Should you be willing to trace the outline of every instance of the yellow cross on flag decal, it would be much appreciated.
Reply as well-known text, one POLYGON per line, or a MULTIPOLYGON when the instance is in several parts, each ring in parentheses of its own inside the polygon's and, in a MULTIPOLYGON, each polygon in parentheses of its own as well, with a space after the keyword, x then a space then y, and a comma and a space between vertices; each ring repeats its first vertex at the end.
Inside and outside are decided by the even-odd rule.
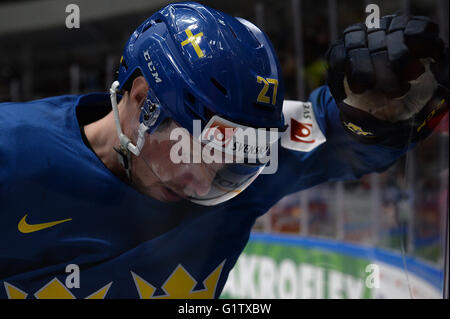
POLYGON ((199 45, 198 42, 197 38, 201 38, 203 36, 203 32, 193 35, 192 31, 190 29, 186 29, 185 32, 188 37, 188 38, 181 43, 182 47, 183 47, 188 44, 192 44, 199 58, 203 57, 205 55, 204 54, 199 45))
POLYGON ((178 33, 177 36, 179 40, 184 53, 188 56, 190 61, 194 62, 207 56, 210 51, 209 45, 206 39, 204 32, 196 29, 196 25, 191 25, 183 31, 178 33))

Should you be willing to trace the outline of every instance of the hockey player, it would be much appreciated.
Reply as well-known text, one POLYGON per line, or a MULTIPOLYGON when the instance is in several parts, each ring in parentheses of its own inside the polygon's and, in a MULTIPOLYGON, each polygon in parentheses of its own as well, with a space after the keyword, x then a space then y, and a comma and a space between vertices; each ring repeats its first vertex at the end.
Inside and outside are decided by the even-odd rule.
POLYGON ((119 66, 118 80, 112 85, 110 94, 97 93, 78 96, 61 96, 23 103, 0 103, 0 298, 219 298, 229 273, 246 244, 254 222, 284 196, 327 181, 356 179, 367 173, 383 171, 432 131, 447 110, 448 90, 448 66, 436 25, 425 17, 390 16, 382 18, 379 29, 368 29, 362 24, 345 29, 343 39, 332 46, 328 54, 329 68, 328 85, 314 90, 308 102, 284 101, 283 80, 275 53, 266 35, 251 23, 193 2, 172 4, 160 10, 138 27, 127 42, 119 66), (250 128, 273 128, 278 134, 259 149, 248 139, 243 150, 263 150, 270 163, 259 158, 250 162, 251 152, 244 152, 241 162, 232 153, 232 162, 207 161, 207 156, 194 162, 195 152, 187 157, 193 161, 173 162, 173 149, 178 141, 170 135, 176 129, 184 129, 191 149, 197 142, 201 151, 210 131, 216 140, 211 149, 224 152, 238 148, 233 135, 250 128), (261 173, 276 161, 276 169, 266 174, 261 173))

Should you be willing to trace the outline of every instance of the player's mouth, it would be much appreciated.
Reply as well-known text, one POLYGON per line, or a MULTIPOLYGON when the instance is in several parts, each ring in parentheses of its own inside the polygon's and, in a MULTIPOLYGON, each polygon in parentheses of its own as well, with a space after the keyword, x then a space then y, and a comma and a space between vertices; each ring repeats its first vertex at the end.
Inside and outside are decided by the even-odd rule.
POLYGON ((162 189, 163 194, 167 202, 168 201, 178 201, 183 199, 184 197, 176 193, 172 190, 169 188, 165 186, 163 186, 162 189))

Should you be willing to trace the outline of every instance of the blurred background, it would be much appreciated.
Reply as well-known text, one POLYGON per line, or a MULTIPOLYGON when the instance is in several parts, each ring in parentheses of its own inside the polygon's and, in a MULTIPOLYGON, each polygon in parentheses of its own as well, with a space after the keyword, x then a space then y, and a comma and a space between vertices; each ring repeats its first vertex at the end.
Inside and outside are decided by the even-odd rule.
MULTIPOLYGON (((441 298, 444 287, 444 258, 448 212, 448 159, 449 141, 447 116, 433 135, 384 173, 367 175, 358 181, 327 183, 285 198, 257 221, 249 244, 230 277, 222 297, 258 298, 398 298, 441 298), (366 265, 373 264, 380 265, 379 277, 383 286, 375 290, 367 288, 367 276, 366 265), (244 265, 252 258, 258 266, 253 273, 246 272, 244 265), (351 295, 359 281, 365 283, 359 295, 351 295)), ((61 94, 77 94, 107 90, 114 79, 123 46, 133 30, 152 13, 171 1, 156 0, 50 1, 15 0, 0 2, 0 102, 23 101, 61 94), (80 9, 80 29, 66 29, 66 5, 76 3, 80 9)), ((374 3, 379 6, 381 16, 398 12, 429 16, 440 25, 442 37, 448 46, 448 0, 397 0, 373 1, 351 0, 292 0, 280 1, 216 0, 212 1, 197 1, 232 15, 243 17, 259 26, 268 34, 279 56, 285 80, 287 99, 307 100, 309 93, 324 83, 326 73, 324 55, 330 43, 339 38, 343 29, 351 24, 366 21, 366 4, 374 3)))

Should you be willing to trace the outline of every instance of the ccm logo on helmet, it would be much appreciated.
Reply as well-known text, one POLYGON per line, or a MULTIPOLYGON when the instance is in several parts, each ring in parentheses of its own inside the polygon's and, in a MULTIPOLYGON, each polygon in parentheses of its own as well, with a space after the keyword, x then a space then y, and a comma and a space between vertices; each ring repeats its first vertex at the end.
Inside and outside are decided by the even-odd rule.
POLYGON ((144 58, 148 63, 147 64, 148 68, 150 71, 156 83, 161 83, 162 81, 162 80, 159 76, 157 71, 151 60, 148 50, 143 52, 144 58))

